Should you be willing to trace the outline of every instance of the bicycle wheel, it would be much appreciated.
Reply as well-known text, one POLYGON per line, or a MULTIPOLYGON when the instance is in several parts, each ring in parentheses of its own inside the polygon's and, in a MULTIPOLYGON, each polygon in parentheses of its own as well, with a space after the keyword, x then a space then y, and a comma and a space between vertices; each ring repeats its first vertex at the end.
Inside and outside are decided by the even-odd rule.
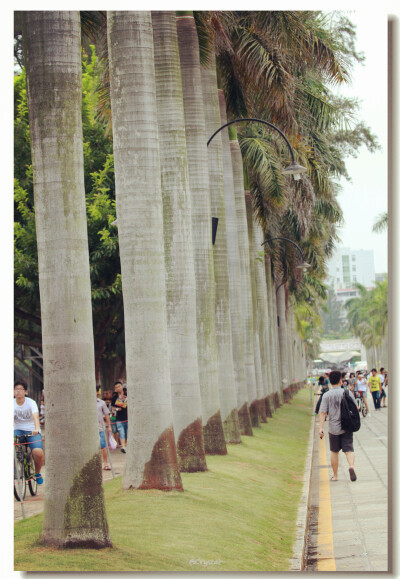
POLYGON ((25 465, 26 473, 25 473, 28 484, 29 489, 31 496, 35 496, 37 493, 37 482, 35 478, 36 468, 35 470, 35 465, 32 452, 29 453, 25 460, 25 465))
POLYGON ((365 403, 363 403, 362 408, 362 413, 363 417, 366 417, 367 415, 367 409, 365 403))
POLYGON ((25 475, 23 464, 18 458, 14 462, 14 494, 15 498, 19 501, 24 500, 26 492, 25 475))

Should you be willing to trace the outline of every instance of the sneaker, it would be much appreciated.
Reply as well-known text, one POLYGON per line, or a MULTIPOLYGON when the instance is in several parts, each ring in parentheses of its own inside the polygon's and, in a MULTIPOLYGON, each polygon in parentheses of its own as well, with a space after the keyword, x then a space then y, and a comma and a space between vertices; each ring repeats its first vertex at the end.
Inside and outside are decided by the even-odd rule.
POLYGON ((35 475, 35 479, 38 485, 39 483, 39 485, 43 484, 44 480, 42 475, 40 473, 36 473, 35 475))
POLYGON ((123 453, 126 454, 126 450, 123 446, 121 449, 122 454, 123 453))

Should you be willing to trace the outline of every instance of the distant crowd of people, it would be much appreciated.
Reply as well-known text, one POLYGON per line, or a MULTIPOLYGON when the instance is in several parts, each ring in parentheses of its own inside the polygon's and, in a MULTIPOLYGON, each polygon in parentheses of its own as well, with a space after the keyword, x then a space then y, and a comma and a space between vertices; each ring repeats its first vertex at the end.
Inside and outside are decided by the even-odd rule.
MULTIPOLYGON (((355 372, 341 372, 341 388, 351 391, 355 397, 362 397, 367 409, 367 416, 371 416, 368 404, 367 392, 370 391, 373 399, 375 410, 379 410, 386 407, 386 389, 388 386, 388 374, 383 366, 378 373, 375 367, 369 372, 360 370, 355 372)), ((330 373, 326 372, 318 378, 318 393, 319 397, 315 409, 315 414, 319 413, 323 397, 331 388, 329 378, 330 373)))

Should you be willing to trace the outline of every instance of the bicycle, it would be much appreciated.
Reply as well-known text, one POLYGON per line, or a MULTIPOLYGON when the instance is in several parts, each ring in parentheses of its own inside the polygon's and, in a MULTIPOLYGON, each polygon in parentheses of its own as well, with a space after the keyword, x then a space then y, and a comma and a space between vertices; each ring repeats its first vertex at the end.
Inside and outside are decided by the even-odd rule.
POLYGON ((368 412, 367 409, 362 392, 356 391, 355 390, 354 394, 356 401, 357 407, 359 411, 363 415, 361 416, 366 417, 368 412))
POLYGON ((23 501, 26 494, 26 483, 28 486, 31 496, 35 496, 37 492, 36 470, 32 450, 25 440, 32 436, 31 432, 23 435, 14 436, 15 448, 14 471, 14 496, 19 501, 23 501))

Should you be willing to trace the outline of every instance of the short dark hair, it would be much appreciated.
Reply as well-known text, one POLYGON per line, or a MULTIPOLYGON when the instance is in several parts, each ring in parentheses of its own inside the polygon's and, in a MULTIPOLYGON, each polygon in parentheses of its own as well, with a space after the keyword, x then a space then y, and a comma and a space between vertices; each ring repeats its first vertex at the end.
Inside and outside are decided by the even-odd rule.
POLYGON ((329 375, 329 380, 332 386, 339 384, 340 381, 342 377, 342 373, 339 371, 331 371, 329 375))
POLYGON ((122 381, 121 380, 117 380, 114 384, 114 387, 119 384, 122 386, 122 381))
POLYGON ((14 388, 19 385, 23 386, 26 392, 28 389, 28 387, 25 381, 23 380, 18 380, 14 382, 14 388))
POLYGON ((377 372, 376 368, 372 368, 371 372, 375 371, 376 372, 377 372))
POLYGON ((385 367, 380 368, 380 372, 381 372, 385 369, 384 368, 385 367))
POLYGON ((319 384, 321 384, 321 385, 325 383, 325 379, 324 376, 320 376, 319 379, 319 384))
POLYGON ((96 392, 99 392, 101 388, 101 386, 100 385, 96 385, 96 392))

